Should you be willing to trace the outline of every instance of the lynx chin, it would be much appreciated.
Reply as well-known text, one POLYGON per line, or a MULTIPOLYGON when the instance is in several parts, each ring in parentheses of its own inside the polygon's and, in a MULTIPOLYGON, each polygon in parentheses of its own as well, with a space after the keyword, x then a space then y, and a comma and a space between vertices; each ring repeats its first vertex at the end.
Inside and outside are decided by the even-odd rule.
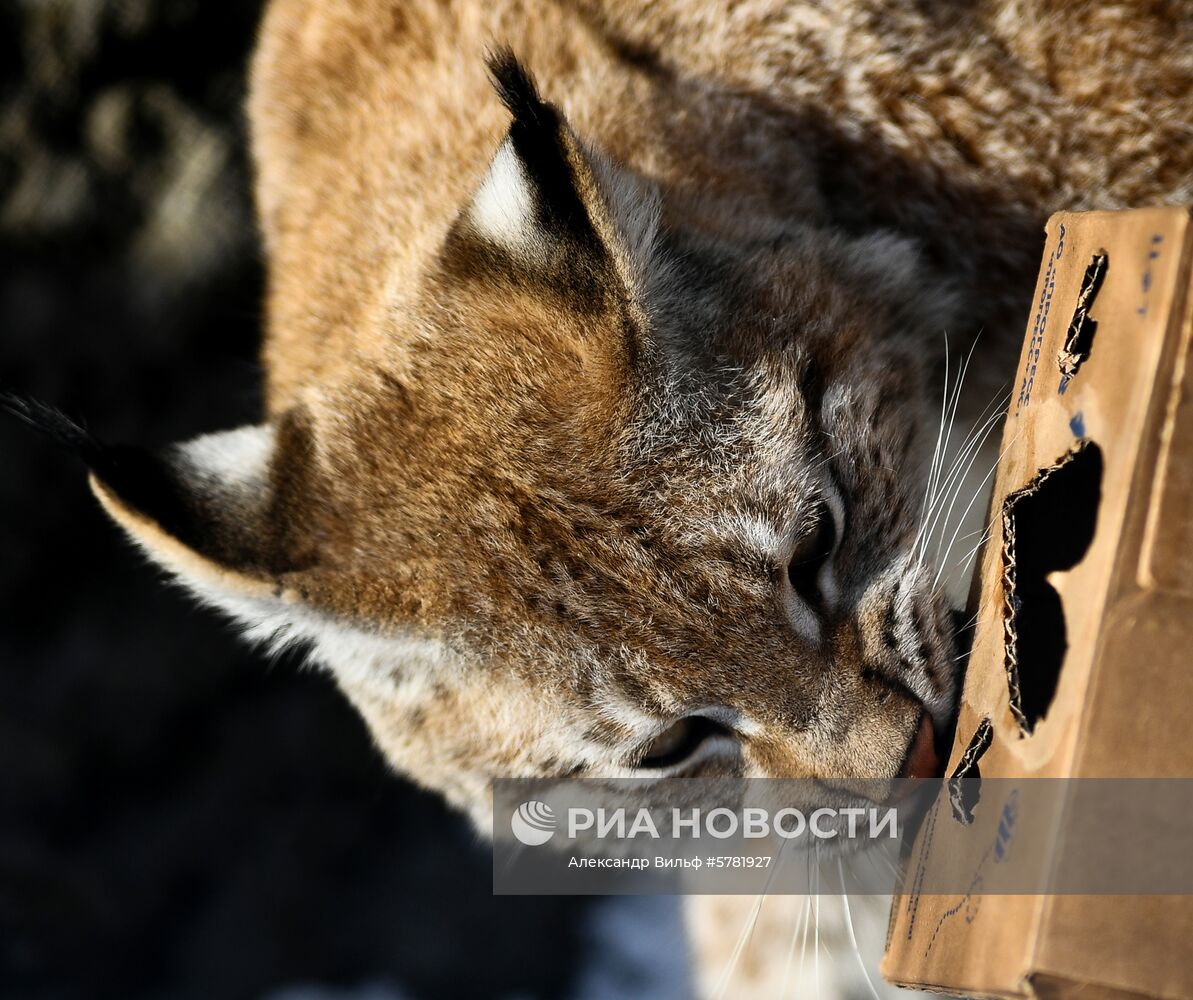
MULTIPOLYGON (((105 445, 36 403, 8 403, 83 453, 98 500, 148 556, 265 645, 303 644, 360 711, 393 769, 442 795, 487 827, 493 778, 683 774, 882 779, 934 773, 958 694, 958 654, 940 563, 971 548, 957 528, 989 465, 979 447, 996 430, 1000 383, 1011 374, 1049 211, 1188 200, 1193 194, 1191 7, 996 1, 979 4, 693 0, 272 0, 261 28, 249 102, 259 215, 268 267, 265 420, 155 452, 105 445)), ((753 901, 709 900, 694 913, 695 954, 716 978, 753 901)), ((769 948, 765 918, 731 988, 775 996, 788 940, 769 948)), ((777 939, 789 934, 803 900, 775 900, 777 939)), ((844 971, 822 971, 824 996, 844 971)))

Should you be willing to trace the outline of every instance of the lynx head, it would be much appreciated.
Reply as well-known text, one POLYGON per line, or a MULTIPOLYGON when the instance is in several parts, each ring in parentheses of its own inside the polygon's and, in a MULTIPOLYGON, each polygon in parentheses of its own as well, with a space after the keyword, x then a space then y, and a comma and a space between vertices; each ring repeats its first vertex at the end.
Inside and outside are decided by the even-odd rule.
POLYGON ((149 555, 205 600, 234 615, 255 639, 304 642, 357 705, 393 766, 470 810, 484 826, 488 784, 494 777, 696 773, 893 778, 914 755, 922 769, 925 717, 943 728, 954 706, 954 657, 944 604, 915 545, 923 485, 927 361, 941 328, 908 246, 892 237, 847 238, 782 220, 732 216, 696 225, 691 204, 611 161, 583 141, 508 55, 492 61, 498 94, 513 118, 508 133, 426 270, 413 307, 390 315, 392 350, 363 362, 346 383, 317 386, 267 424, 201 438, 157 454, 84 443, 99 500, 149 555))

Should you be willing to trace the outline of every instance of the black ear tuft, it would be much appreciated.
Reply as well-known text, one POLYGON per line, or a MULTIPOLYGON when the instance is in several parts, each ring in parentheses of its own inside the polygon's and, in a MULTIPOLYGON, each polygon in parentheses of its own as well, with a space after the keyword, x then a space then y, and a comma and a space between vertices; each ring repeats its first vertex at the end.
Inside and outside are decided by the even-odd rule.
POLYGON ((0 392, 0 409, 48 437, 59 446, 79 457, 93 468, 101 459, 105 446, 87 430, 54 407, 36 400, 6 390, 0 392))
POLYGON ((504 47, 489 54, 486 61, 499 97, 516 122, 526 126, 553 128, 557 123, 557 114, 554 109, 543 101, 532 78, 508 47, 504 47))
POLYGON ((578 192, 573 164, 569 161, 567 131, 563 117, 556 107, 542 99, 530 75, 508 47, 488 55, 487 63, 498 95, 513 117, 509 132, 509 139, 535 191, 538 223, 546 232, 578 240, 591 250, 599 247, 588 213, 578 192))
POLYGON ((156 521, 172 534, 187 538, 194 534, 195 514, 186 495, 167 464, 147 449, 131 446, 106 444, 86 429, 54 407, 10 391, 0 391, 0 409, 48 437, 56 444, 83 460, 96 476, 132 507, 156 521))

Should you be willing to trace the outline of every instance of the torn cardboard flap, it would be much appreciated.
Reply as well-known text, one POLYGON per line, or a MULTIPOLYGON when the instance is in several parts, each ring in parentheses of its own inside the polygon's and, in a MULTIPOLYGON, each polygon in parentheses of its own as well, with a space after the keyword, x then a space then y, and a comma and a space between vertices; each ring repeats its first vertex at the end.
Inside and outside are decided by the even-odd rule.
POLYGON ((1031 733, 1053 701, 1067 643, 1067 632, 1060 597, 1050 579, 1052 574, 1071 570, 1083 559, 1093 539, 1100 494, 1102 459, 1099 445, 1083 437, 1054 463, 1040 470, 1027 485, 1008 494, 1001 504, 1002 550, 1002 628, 1010 710, 1024 735, 1031 733), (1030 667, 1025 673, 1020 670, 1020 659, 1025 659, 1030 667))
POLYGON ((1105 277, 1108 257, 1105 251, 1098 251, 1093 256, 1084 274, 1075 309, 1067 331, 1064 343, 1057 356, 1058 366, 1062 376, 1062 385, 1075 376, 1080 365, 1089 355, 1098 323, 1090 314, 1091 307, 1105 277))
POLYGON ((989 748, 993 738, 993 728, 990 718, 985 718, 980 723, 955 769, 949 777, 947 786, 954 819, 964 825, 972 825, 974 817, 973 812, 976 805, 975 789, 980 788, 980 759, 989 748))
MULTIPOLYGON (((948 775, 974 778, 1193 776, 1193 742, 1187 739, 1189 705, 1193 705, 1193 377, 1188 358, 1193 328, 1193 230, 1186 207, 1113 213, 1058 214, 1048 222, 1046 247, 1008 415, 991 506, 995 516, 975 587, 977 623, 948 775)), ((1000 997, 1065 996, 1193 998, 1193 897, 981 896, 979 878, 969 896, 932 896, 917 891, 936 870, 965 863, 963 844, 1000 836, 994 802, 963 791, 967 782, 951 781, 919 832, 892 916, 883 973, 895 983, 962 995, 1000 997)), ((1019 818, 1044 830, 1055 865, 1079 847, 1080 832, 1062 807, 1052 815, 1019 818)))

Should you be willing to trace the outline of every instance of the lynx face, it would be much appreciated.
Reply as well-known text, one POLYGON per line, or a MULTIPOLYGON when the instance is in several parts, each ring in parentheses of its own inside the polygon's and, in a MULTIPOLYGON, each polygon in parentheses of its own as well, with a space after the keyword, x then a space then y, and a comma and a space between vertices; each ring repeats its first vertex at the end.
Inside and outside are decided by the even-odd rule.
POLYGON ((509 56, 492 67, 512 124, 485 177, 452 226, 412 305, 391 318, 403 349, 362 363, 350 383, 319 388, 270 424, 198 439, 157 457, 85 443, 100 501, 149 553, 200 596, 235 615, 256 639, 306 642, 360 709, 393 766, 485 819, 488 781, 503 776, 727 773, 799 777, 896 777, 921 734, 947 726, 955 698, 954 655, 945 606, 916 545, 926 451, 927 349, 938 340, 942 297, 918 285, 913 252, 896 238, 849 240, 767 219, 743 218, 733 241, 684 224, 688 207, 587 148, 509 56))

